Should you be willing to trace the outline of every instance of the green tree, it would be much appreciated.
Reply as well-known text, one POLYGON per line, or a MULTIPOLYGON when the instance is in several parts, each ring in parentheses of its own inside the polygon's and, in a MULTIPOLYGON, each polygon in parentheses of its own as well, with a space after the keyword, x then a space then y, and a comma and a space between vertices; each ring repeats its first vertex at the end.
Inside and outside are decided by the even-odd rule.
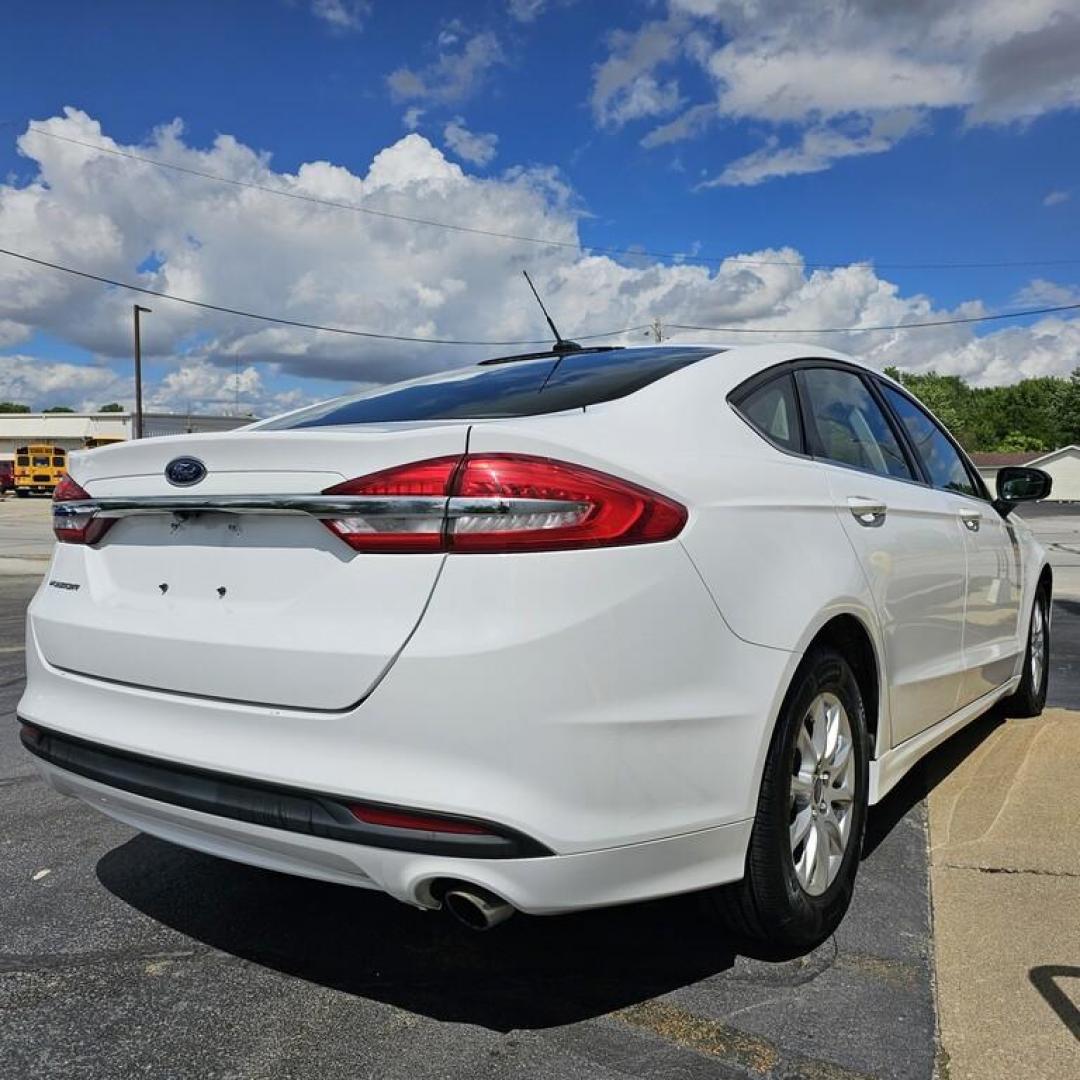
POLYGON ((969 451, 1017 452, 1047 450, 1080 441, 1080 367, 1075 370, 1070 379, 1043 377, 1027 379, 1008 386, 971 387, 957 376, 944 376, 932 371, 918 374, 887 367, 886 372, 922 401, 953 433, 969 451))
POLYGON ((71 407, 59 405, 57 406, 52 406, 43 410, 44 413, 72 413, 75 411, 71 407))
POLYGON ((1002 453, 1016 453, 1045 451, 1049 448, 1037 438, 1020 431, 1014 431, 1001 438, 993 449, 1002 453))
POLYGON ((0 413, 29 413, 31 410, 29 406, 19 403, 8 401, 0 401, 0 413))
POLYGON ((102 406, 98 412, 106 413, 123 412, 124 408, 121 404, 113 402, 102 406))
POLYGON ((928 407, 953 433, 960 441, 966 444, 970 442, 974 433, 970 429, 971 408, 970 398, 972 391, 960 377, 940 375, 934 371, 918 374, 903 372, 890 367, 885 373, 898 381, 928 407))
POLYGON ((1056 404, 1056 437, 1055 442, 1057 446, 1080 444, 1080 366, 1073 370, 1069 380, 1062 385, 1056 404))

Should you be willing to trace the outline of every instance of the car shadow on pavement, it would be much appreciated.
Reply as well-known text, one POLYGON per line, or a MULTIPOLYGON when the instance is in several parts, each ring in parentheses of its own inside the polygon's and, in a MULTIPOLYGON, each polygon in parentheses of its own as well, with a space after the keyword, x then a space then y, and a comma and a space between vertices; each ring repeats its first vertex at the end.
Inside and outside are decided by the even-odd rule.
MULTIPOLYGON (((100 858, 96 876, 111 893, 143 914, 205 945, 291 976, 442 1020, 475 1024, 500 1031, 543 1028, 578 1022, 638 1004, 731 969, 776 960, 774 974, 783 982, 786 966, 808 962, 768 952, 733 938, 704 907, 700 894, 552 918, 517 917, 488 935, 468 930, 443 913, 418 911, 376 892, 293 877, 222 860, 140 834, 100 858)), ((997 708, 968 725, 925 758, 869 814, 862 858, 869 858, 910 810, 1006 719, 997 708)))
POLYGON ((883 800, 869 810, 863 848, 863 859, 869 857, 903 817, 963 762, 994 730, 1006 721, 1007 717, 1001 707, 995 707, 958 731, 914 766, 883 800))
MULTIPOLYGON (((443 913, 418 911, 376 892, 293 877, 222 860, 140 834, 100 858, 96 876, 111 893, 143 914, 205 945, 290 976, 441 1020, 475 1024, 499 1031, 546 1028, 583 1021, 669 993, 735 967, 735 978, 755 971, 751 981, 785 981, 791 966, 816 966, 809 959, 773 954, 732 937, 704 907, 700 894, 550 918, 517 917, 488 935, 468 930, 443 913)), ((964 728, 920 763, 869 815, 862 858, 869 858, 910 810, 1005 719, 997 709, 964 728)))
POLYGON ((545 1028, 589 1019, 672 991, 730 968, 738 955, 731 939, 702 915, 700 896, 690 896, 554 918, 517 917, 490 934, 475 933, 442 913, 418 911, 378 893, 256 869, 187 850, 141 834, 104 855, 97 864, 97 877, 112 894, 151 918, 213 948, 294 977, 442 1020, 475 1024, 499 1031, 545 1028))

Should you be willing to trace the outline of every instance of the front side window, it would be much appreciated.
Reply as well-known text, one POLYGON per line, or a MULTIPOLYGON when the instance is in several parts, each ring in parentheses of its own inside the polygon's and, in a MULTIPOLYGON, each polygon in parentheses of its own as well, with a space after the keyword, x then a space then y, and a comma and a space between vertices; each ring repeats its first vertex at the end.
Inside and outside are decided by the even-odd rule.
POLYGON ((751 391, 737 402, 737 409, 752 426, 771 441, 788 450, 795 452, 801 452, 801 436, 792 376, 788 374, 776 378, 751 391))
POLYGON ((976 498, 980 495, 971 479, 960 455, 953 443, 933 419, 909 398, 888 385, 882 385, 882 391, 890 407, 898 417, 924 466, 933 486, 976 498))
POLYGON ((911 480, 914 476, 892 427, 862 378, 854 372, 833 368, 812 368, 799 371, 800 386, 809 421, 815 433, 815 455, 833 462, 885 476, 911 480))

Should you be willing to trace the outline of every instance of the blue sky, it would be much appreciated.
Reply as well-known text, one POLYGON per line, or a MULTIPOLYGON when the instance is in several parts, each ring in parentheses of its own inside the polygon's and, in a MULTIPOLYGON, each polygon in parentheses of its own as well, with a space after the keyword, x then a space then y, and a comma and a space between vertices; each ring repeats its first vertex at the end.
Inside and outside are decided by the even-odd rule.
MULTIPOLYGON (((675 322, 794 326, 869 324, 1080 300, 1080 221, 1080 23, 1074 2, 945 0, 933 6, 879 1, 852 17, 835 4, 737 0, 472 0, 466 3, 271 0, 236 4, 20 4, 7 16, 0 68, 0 230, 7 246, 93 272, 261 311, 424 336, 500 337, 541 330, 513 276, 517 266, 533 266, 572 330, 637 324, 655 313, 675 322), (691 282, 643 259, 594 261, 495 240, 455 248, 453 235, 397 223, 396 234, 347 212, 323 212, 315 230, 270 196, 253 206, 215 183, 159 173, 27 134, 30 121, 68 135, 275 186, 316 161, 337 166, 292 188, 416 215, 580 240, 583 244, 828 263, 872 260, 875 270, 837 271, 816 282, 810 268, 777 281, 738 265, 691 282), (1027 260, 1044 265, 944 270, 889 265, 1027 260), (217 245, 209 220, 235 198, 228 249, 217 245), (374 159, 385 152, 386 177, 365 189, 374 159), (143 206, 148 186, 167 186, 157 207, 143 206), (365 279, 353 261, 378 263, 378 276, 365 279)), ((260 337, 251 324, 157 315, 148 319, 152 372, 162 406, 241 394, 258 411, 332 393, 345 385, 470 359, 474 354, 414 347, 410 354, 360 344, 260 337)), ((81 404, 125 390, 129 299, 66 281, 29 285, 25 266, 0 323, 0 393, 81 404)), ((978 382, 1071 370, 1080 355, 1077 328, 1068 317, 940 334, 860 335, 827 344, 868 352, 879 361, 959 371, 978 382)))

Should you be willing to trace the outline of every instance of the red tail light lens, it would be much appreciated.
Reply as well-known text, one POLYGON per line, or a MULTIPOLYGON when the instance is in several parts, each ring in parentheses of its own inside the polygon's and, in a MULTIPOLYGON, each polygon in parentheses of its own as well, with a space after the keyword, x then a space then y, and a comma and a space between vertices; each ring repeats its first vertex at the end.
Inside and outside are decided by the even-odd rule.
POLYGON ((445 502, 452 478, 461 461, 459 456, 432 459, 411 465, 392 468, 341 483, 325 490, 324 495, 383 497, 400 503, 401 514, 386 514, 384 506, 372 505, 372 513, 366 514, 361 509, 351 516, 324 520, 325 524, 355 550, 388 553, 427 552, 443 550, 443 535, 445 520, 445 502))
POLYGON ((676 537, 688 519, 685 507, 657 493, 624 480, 578 465, 535 456, 508 454, 487 454, 434 459, 381 472, 328 488, 323 494, 372 497, 372 504, 344 517, 324 520, 327 526, 356 550, 390 552, 448 551, 466 553, 501 553, 575 549, 661 542, 676 537))
POLYGON ((650 543, 672 539, 681 531, 687 516, 685 508, 670 499, 621 479, 581 466, 539 457, 505 454, 469 456, 453 491, 461 513, 451 519, 449 549, 460 552, 513 552, 555 550, 650 543), (505 513, 468 513, 471 499, 498 499, 507 503, 505 513))
POLYGON ((89 494, 76 483, 69 475, 65 474, 54 489, 53 500, 53 531, 58 541, 65 543, 90 545, 99 541, 114 523, 112 519, 104 519, 96 516, 93 511, 73 512, 65 508, 64 504, 91 499, 89 494))
POLYGON ((493 835, 490 830, 471 822, 459 819, 365 804, 351 804, 348 809, 356 819, 364 823, 386 827, 463 835, 493 835))

